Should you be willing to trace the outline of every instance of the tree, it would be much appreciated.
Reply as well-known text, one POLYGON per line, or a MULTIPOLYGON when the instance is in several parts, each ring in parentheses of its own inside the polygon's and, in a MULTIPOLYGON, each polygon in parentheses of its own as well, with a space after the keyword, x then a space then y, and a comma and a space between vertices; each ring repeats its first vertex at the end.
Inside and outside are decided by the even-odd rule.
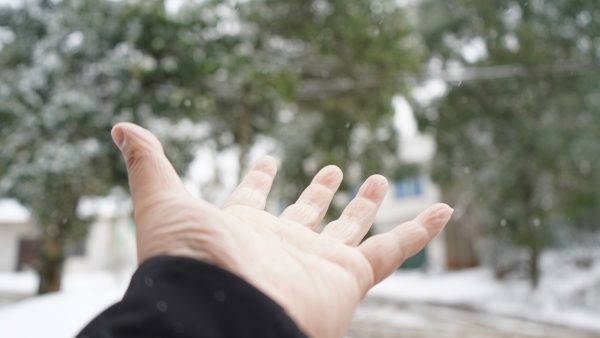
MULTIPOLYGON (((16 198, 30 209, 34 220, 41 230, 42 245, 36 268, 40 276, 39 293, 59 290, 66 246, 84 235, 89 221, 81 218, 77 211, 80 199, 85 196, 105 194, 114 186, 125 183, 125 174, 122 166, 114 166, 120 159, 109 137, 111 125, 120 120, 132 120, 149 124, 160 115, 171 120, 184 116, 179 110, 169 104, 176 96, 178 90, 168 84, 152 82, 166 67, 153 65, 154 60, 141 52, 135 46, 141 34, 135 30, 137 21, 131 20, 131 14, 144 10, 144 15, 137 17, 159 23, 164 14, 161 6, 131 7, 125 4, 106 1, 91 2, 67 1, 59 2, 29 1, 16 8, 1 8, 0 15, 9 39, 4 43, 0 52, 0 139, 3 145, 0 151, 0 193, 16 198)), ((179 165, 190 160, 189 137, 171 134, 169 154, 179 165)))
POLYGON ((369 173, 382 172, 397 179, 406 169, 400 165, 397 146, 399 141, 393 123, 392 97, 405 91, 412 84, 397 80, 401 74, 417 72, 419 65, 421 48, 414 38, 411 22, 406 18, 405 10, 392 1, 350 1, 338 0, 316 1, 256 0, 239 7, 240 16, 249 27, 261 32, 254 45, 262 53, 275 53, 274 59, 282 63, 296 81, 292 87, 292 99, 279 112, 276 128, 267 129, 268 133, 277 140, 281 150, 283 183, 281 192, 288 200, 297 197, 297 188, 321 166, 330 163, 338 164, 350 173, 342 189, 349 190, 357 185, 359 179, 369 173))
POLYGON ((200 120, 209 121, 212 138, 219 148, 235 147, 239 148, 239 168, 244 167, 249 150, 259 138, 269 138, 277 144, 282 164, 283 187, 279 193, 288 200, 297 197, 298 189, 322 164, 335 163, 343 167, 357 161, 364 164, 355 168, 354 178, 346 181, 346 188, 356 185, 359 177, 377 169, 396 177, 400 174, 397 146, 398 139, 392 123, 393 113, 391 103, 392 96, 404 91, 410 84, 397 80, 398 74, 415 72, 419 66, 420 48, 413 38, 411 26, 403 10, 392 1, 315 1, 254 0, 250 1, 208 1, 201 7, 189 2, 177 15, 177 20, 190 23, 200 16, 212 17, 219 22, 207 34, 214 42, 203 49, 216 56, 214 72, 206 73, 203 81, 214 95, 214 100, 200 108, 200 120))
POLYGON ((446 95, 431 108, 421 109, 420 120, 421 127, 435 130, 439 153, 434 164, 436 176, 447 196, 455 200, 460 196, 470 195, 472 208, 485 210, 478 215, 476 222, 505 236, 518 245, 528 249, 530 278, 534 287, 539 282, 539 256, 552 239, 549 224, 559 222, 575 225, 598 209, 598 156, 593 144, 600 134, 597 112, 600 102, 593 98, 600 77, 592 70, 598 59, 595 36, 600 32, 600 26, 591 19, 600 12, 600 5, 593 1, 464 1, 424 2, 420 11, 430 19, 420 29, 431 53, 430 62, 472 68, 451 84, 446 95), (470 55, 464 51, 468 48, 481 51, 470 55))
MULTIPOLYGON (((186 93, 189 109, 197 111, 199 119, 209 124, 211 140, 218 149, 236 147, 239 151, 239 168, 246 166, 248 152, 258 139, 267 138, 277 144, 281 160, 284 185, 281 192, 287 200, 297 197, 297 186, 302 186, 319 166, 330 163, 346 166, 358 160, 365 165, 355 168, 356 178, 347 181, 346 187, 356 185, 359 177, 378 168, 395 177, 401 174, 397 152, 398 139, 392 123, 393 113, 390 99, 411 84, 397 80, 398 74, 415 72, 419 68, 420 49, 412 34, 411 24, 405 17, 404 10, 391 1, 319 1, 315 2, 272 0, 232 1, 185 3, 172 18, 181 27, 195 27, 193 33, 184 33, 185 39, 175 33, 167 38, 168 44, 160 44, 164 50, 157 55, 157 49, 151 42, 138 47, 156 59, 162 54, 170 56, 181 68, 183 73, 168 78, 196 91, 186 93), (201 60, 202 73, 190 77, 190 63, 179 60, 181 49, 201 60), (197 24, 198 17, 207 21, 204 25, 197 24)), ((142 31, 159 30, 148 23, 142 31)))
POLYGON ((110 127, 117 121, 128 120, 152 127, 166 143, 167 153, 180 169, 185 167, 196 144, 218 148, 238 147, 240 168, 245 164, 248 151, 261 136, 273 140, 281 151, 285 184, 280 194, 288 199, 296 197, 298 190, 320 165, 333 162, 344 167, 356 159, 367 165, 354 168, 355 174, 347 183, 351 188, 365 172, 383 166, 387 173, 398 173, 397 139, 392 124, 391 97, 408 86, 395 80, 397 73, 417 70, 419 55, 403 12, 393 1, 320 1, 316 2, 272 0, 187 2, 178 12, 166 12, 164 1, 98 1, 64 0, 59 2, 32 0, 19 7, 0 9, 0 17, 8 37, 0 49, 0 141, 5 145, 0 152, 0 194, 16 198, 29 208, 41 230, 43 243, 38 269, 40 274, 40 293, 59 289, 65 247, 85 234, 87 220, 81 219, 76 210, 83 196, 105 194, 113 187, 125 185, 123 167, 113 165, 120 161, 109 136, 110 127), (194 126, 208 126, 209 134, 195 132, 194 126))

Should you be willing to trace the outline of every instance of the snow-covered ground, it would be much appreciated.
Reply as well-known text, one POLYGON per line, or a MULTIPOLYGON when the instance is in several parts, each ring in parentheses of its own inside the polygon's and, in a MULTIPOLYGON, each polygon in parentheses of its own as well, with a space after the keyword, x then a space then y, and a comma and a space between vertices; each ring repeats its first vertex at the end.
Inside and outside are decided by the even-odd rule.
MULTIPOLYGON (((385 299, 414 304, 433 304, 457 307, 498 315, 589 330, 600 333, 600 248, 597 252, 554 251, 546 253, 543 258, 543 278, 538 289, 532 292, 527 281, 515 278, 500 282, 494 279, 491 270, 481 268, 448 273, 398 272, 374 288, 367 296, 372 299, 385 299), (590 259, 581 265, 582 255, 590 259)), ((53 338, 74 336, 88 321, 109 305, 119 299, 125 290, 129 275, 117 277, 107 272, 84 272, 65 275, 63 291, 52 295, 31 298, 0 308, 0 337, 17 338, 42 337, 53 338)), ((0 274, 0 295, 15 294, 33 294, 36 286, 35 274, 30 273, 0 274)), ((407 318, 405 313, 400 317, 394 311, 380 311, 378 320, 394 322, 398 326, 405 326, 404 321, 412 322, 414 318, 407 318)), ((419 313, 419 321, 425 318, 427 311, 419 313)))
MULTIPOLYGON (((101 311, 113 303, 119 300, 127 286, 129 275, 116 276, 107 272, 87 272, 83 273, 72 273, 65 276, 63 283, 63 290, 57 293, 41 296, 32 297, 0 308, 0 338, 23 338, 44 337, 49 338, 74 337, 81 328, 101 311)), ((34 295, 37 285, 37 277, 31 272, 9 274, 5 273, 0 274, 0 296, 23 295, 34 295)))
POLYGON ((522 278, 515 278, 499 281, 495 279, 491 270, 486 268, 480 268, 448 273, 430 274, 419 272, 404 272, 395 274, 371 290, 369 296, 396 300, 406 302, 418 302, 454 306, 519 318, 596 331, 600 334, 600 249, 595 251, 567 250, 545 252, 542 258, 543 275, 539 287, 532 291, 528 281, 522 278))

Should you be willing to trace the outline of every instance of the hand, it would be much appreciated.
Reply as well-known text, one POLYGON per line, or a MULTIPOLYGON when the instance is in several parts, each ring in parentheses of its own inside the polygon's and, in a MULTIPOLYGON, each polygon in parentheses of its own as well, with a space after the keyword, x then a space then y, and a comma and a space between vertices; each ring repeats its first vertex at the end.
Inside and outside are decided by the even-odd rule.
POLYGON ((126 161, 135 213, 139 263, 151 257, 164 254, 190 257, 217 265, 238 275, 278 302, 304 331, 312 337, 342 337, 350 323, 354 310, 369 289, 393 272, 404 260, 417 252, 442 229, 452 215, 452 209, 444 204, 435 204, 411 221, 402 224, 389 232, 374 236, 359 244, 371 226, 380 203, 387 191, 387 181, 380 174, 369 177, 338 219, 326 225, 320 234, 314 231, 321 221, 342 179, 342 172, 336 166, 328 166, 319 171, 295 204, 287 207, 279 217, 263 210, 276 172, 276 162, 268 156, 258 160, 229 198, 223 209, 191 196, 184 188, 177 174, 166 157, 157 138, 147 130, 129 123, 120 123, 113 128, 112 134, 126 161))

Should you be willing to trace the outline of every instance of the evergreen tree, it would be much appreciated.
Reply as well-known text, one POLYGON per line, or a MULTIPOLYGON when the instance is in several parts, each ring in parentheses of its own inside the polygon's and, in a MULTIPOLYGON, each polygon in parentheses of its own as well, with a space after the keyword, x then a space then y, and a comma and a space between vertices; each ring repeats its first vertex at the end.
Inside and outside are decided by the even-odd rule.
POLYGON ((455 0, 444 2, 424 2, 421 7, 423 37, 430 51, 430 64, 467 67, 474 70, 462 73, 449 87, 447 94, 433 107, 423 108, 420 115, 421 127, 435 130, 439 153, 434 164, 436 176, 448 198, 456 202, 462 197, 471 195, 469 213, 472 221, 505 236, 517 245, 527 248, 530 256, 529 270, 532 284, 537 285, 539 278, 539 256, 551 240, 550 224, 578 225, 599 209, 598 153, 596 144, 600 136, 600 104, 596 92, 600 77, 596 69, 599 47, 596 37, 600 31, 600 24, 591 19, 600 13, 600 4, 595 1, 500 1, 455 0), (482 52, 468 54, 465 49, 475 49, 482 52))
POLYGON ((277 1, 273 0, 188 2, 177 12, 167 13, 164 1, 98 1, 64 0, 59 2, 31 0, 18 7, 0 9, 1 35, 0 66, 0 195, 16 198, 30 209, 41 232, 43 243, 38 266, 41 293, 59 289, 65 247, 85 234, 87 222, 76 211, 83 196, 105 194, 113 187, 125 184, 125 172, 109 135, 110 127, 118 121, 129 120, 153 127, 166 143, 166 152, 180 169, 185 168, 195 145, 240 148, 240 166, 245 164, 248 151, 261 136, 275 141, 281 151, 285 184, 280 194, 290 199, 320 165, 332 163, 345 167, 356 159, 367 165, 356 167, 348 185, 353 186, 364 173, 383 166, 388 173, 398 172, 397 139, 392 124, 391 97, 408 86, 397 81, 397 73, 415 71, 418 66, 418 49, 402 10, 391 1, 277 1), (195 132, 194 125, 208 125, 209 135, 195 132))
MULTIPOLYGON (((346 168, 357 161, 354 178, 345 182, 348 186, 357 185, 357 178, 377 170, 394 177, 401 174, 397 152, 398 139, 392 123, 393 115, 391 100, 393 96, 404 91, 410 84, 397 81, 400 73, 415 73, 419 67, 420 49, 403 9, 390 0, 373 2, 369 0, 346 1, 255 0, 251 1, 216 1, 213 14, 227 17, 233 28, 220 33, 232 45, 221 57, 222 65, 209 81, 217 97, 213 111, 203 110, 204 118, 210 120, 216 140, 232 140, 232 144, 240 147, 240 166, 245 165, 246 153, 257 137, 265 136, 275 140, 280 150, 283 181, 281 193, 289 200, 297 197, 298 189, 321 166, 332 162, 346 168)), ((188 17, 193 11, 191 6, 182 11, 188 17)))
MULTIPOLYGON (((131 120, 146 124, 156 121, 159 116, 169 121, 181 118, 185 112, 176 106, 178 89, 166 83, 151 83, 166 67, 136 48, 139 38, 138 21, 146 19, 159 24, 164 17, 162 6, 147 6, 138 9, 119 2, 101 1, 94 2, 65 0, 61 2, 29 1, 18 7, 0 9, 0 19, 9 38, 4 41, 0 53, 0 141, 4 145, 0 151, 0 191, 2 195, 16 198, 31 210, 33 220, 40 228, 42 243, 36 268, 40 276, 39 293, 59 290, 66 246, 84 235, 90 220, 81 218, 77 211, 80 200, 85 196, 106 194, 113 186, 126 183, 124 167, 115 165, 121 160, 110 139, 110 128, 118 121, 131 120), (130 20, 135 13, 138 20, 130 20)), ((190 160, 190 136, 171 133, 167 139, 169 155, 181 165, 190 160)))

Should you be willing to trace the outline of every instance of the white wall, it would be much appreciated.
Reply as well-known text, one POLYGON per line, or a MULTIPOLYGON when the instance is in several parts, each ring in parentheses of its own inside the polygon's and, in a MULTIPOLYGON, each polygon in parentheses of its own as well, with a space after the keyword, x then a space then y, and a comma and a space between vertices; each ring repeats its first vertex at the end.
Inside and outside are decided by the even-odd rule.
POLYGON ((136 253, 135 230, 131 220, 127 217, 120 218, 102 218, 91 225, 85 245, 85 255, 69 257, 66 264, 66 271, 78 271, 109 270, 118 274, 125 271, 128 271, 135 267, 137 263, 136 253))
POLYGON ((17 258, 17 253, 18 239, 13 231, 7 231, 2 224, 0 226, 0 272, 12 271, 16 268, 17 258))
MULTIPOLYGON (((399 198, 395 197, 395 186, 393 182, 390 182, 390 190, 383 202, 375 220, 374 230, 379 233, 388 231, 404 222, 412 219, 429 206, 440 201, 440 190, 438 186, 432 182, 429 176, 422 174, 420 177, 422 181, 422 193, 418 196, 399 198)), ((444 269, 446 264, 445 253, 445 242, 442 233, 428 244, 427 256, 428 268, 436 270, 444 269)))
POLYGON ((30 223, 4 223, 0 222, 0 271, 13 271, 17 268, 19 247, 20 240, 23 238, 35 238, 36 230, 30 223))

